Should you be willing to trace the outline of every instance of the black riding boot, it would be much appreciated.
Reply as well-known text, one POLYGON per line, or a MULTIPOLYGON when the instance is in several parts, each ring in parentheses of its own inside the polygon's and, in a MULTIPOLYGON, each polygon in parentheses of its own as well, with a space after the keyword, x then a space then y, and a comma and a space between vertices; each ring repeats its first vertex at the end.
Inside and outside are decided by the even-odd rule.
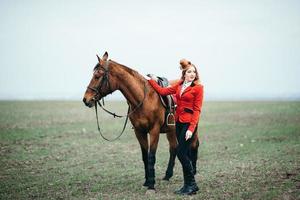
POLYGON ((197 151, 199 150, 196 150, 192 149, 191 152, 191 158, 193 170, 193 174, 196 175, 197 169, 197 156, 198 152, 197 151))
POLYGON ((177 194, 182 194, 185 189, 186 189, 187 185, 187 172, 186 174, 185 170, 183 170, 184 184, 180 189, 175 191, 174 193, 177 194))
POLYGON ((199 189, 195 181, 194 175, 193 172, 193 168, 191 163, 188 163, 185 168, 186 172, 186 188, 185 186, 181 194, 185 195, 189 195, 196 194, 196 193, 199 189))

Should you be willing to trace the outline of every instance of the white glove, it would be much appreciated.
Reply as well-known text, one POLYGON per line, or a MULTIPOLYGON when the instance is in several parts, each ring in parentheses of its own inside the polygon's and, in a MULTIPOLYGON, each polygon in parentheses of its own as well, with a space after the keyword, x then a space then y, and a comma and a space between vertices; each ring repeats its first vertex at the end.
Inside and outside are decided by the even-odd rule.
POLYGON ((147 74, 147 76, 151 78, 153 80, 157 82, 158 81, 157 76, 156 76, 152 74, 147 74))
POLYGON ((187 130, 186 133, 185 137, 186 141, 192 137, 193 133, 189 130, 187 130))
POLYGON ((151 80, 151 78, 149 76, 145 75, 142 76, 147 80, 151 80))

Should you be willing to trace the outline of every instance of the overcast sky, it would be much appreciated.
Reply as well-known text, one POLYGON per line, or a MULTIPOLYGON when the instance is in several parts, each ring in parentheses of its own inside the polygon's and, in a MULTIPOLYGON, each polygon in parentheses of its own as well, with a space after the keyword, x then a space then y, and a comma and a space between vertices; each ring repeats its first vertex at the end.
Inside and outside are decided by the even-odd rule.
POLYGON ((198 68, 205 91, 205 99, 283 99, 287 98, 300 99, 300 0, 225 0, 165 1, 118 1, 114 0, 82 1, 35 1, 0 1, 0 99, 70 99, 81 100, 92 75, 92 70, 97 61, 95 54, 102 55, 107 50, 111 59, 134 69, 142 74, 153 73, 172 79, 180 77, 178 61, 182 58, 186 58, 192 61, 198 68))

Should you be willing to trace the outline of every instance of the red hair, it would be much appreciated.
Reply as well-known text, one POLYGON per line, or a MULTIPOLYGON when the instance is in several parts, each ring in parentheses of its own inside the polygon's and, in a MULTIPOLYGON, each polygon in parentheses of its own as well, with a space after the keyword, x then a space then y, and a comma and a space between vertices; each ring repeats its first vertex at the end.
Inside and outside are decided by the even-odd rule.
POLYGON ((195 84, 200 84, 199 74, 197 69, 196 66, 189 61, 185 59, 181 59, 180 62, 180 69, 182 70, 182 74, 181 79, 182 80, 184 81, 184 77, 186 72, 190 67, 194 67, 196 75, 196 76, 193 82, 195 84))

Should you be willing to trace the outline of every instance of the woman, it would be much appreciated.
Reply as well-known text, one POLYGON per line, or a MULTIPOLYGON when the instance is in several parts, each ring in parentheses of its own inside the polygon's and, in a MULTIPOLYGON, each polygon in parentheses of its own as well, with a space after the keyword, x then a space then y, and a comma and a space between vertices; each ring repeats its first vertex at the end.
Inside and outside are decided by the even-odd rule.
POLYGON ((200 83, 199 76, 196 67, 189 61, 183 58, 180 62, 182 73, 181 79, 176 83, 170 87, 164 88, 160 87, 154 80, 148 80, 152 86, 159 94, 163 96, 171 94, 176 94, 177 104, 175 119, 176 121, 176 133, 178 142, 177 151, 177 155, 181 163, 183 169, 184 183, 183 187, 175 192, 176 194, 191 195, 196 193, 199 189, 195 181, 192 164, 189 158, 188 154, 190 149, 190 145, 193 137, 193 133, 198 123, 202 105, 203 97, 203 87, 200 83))

